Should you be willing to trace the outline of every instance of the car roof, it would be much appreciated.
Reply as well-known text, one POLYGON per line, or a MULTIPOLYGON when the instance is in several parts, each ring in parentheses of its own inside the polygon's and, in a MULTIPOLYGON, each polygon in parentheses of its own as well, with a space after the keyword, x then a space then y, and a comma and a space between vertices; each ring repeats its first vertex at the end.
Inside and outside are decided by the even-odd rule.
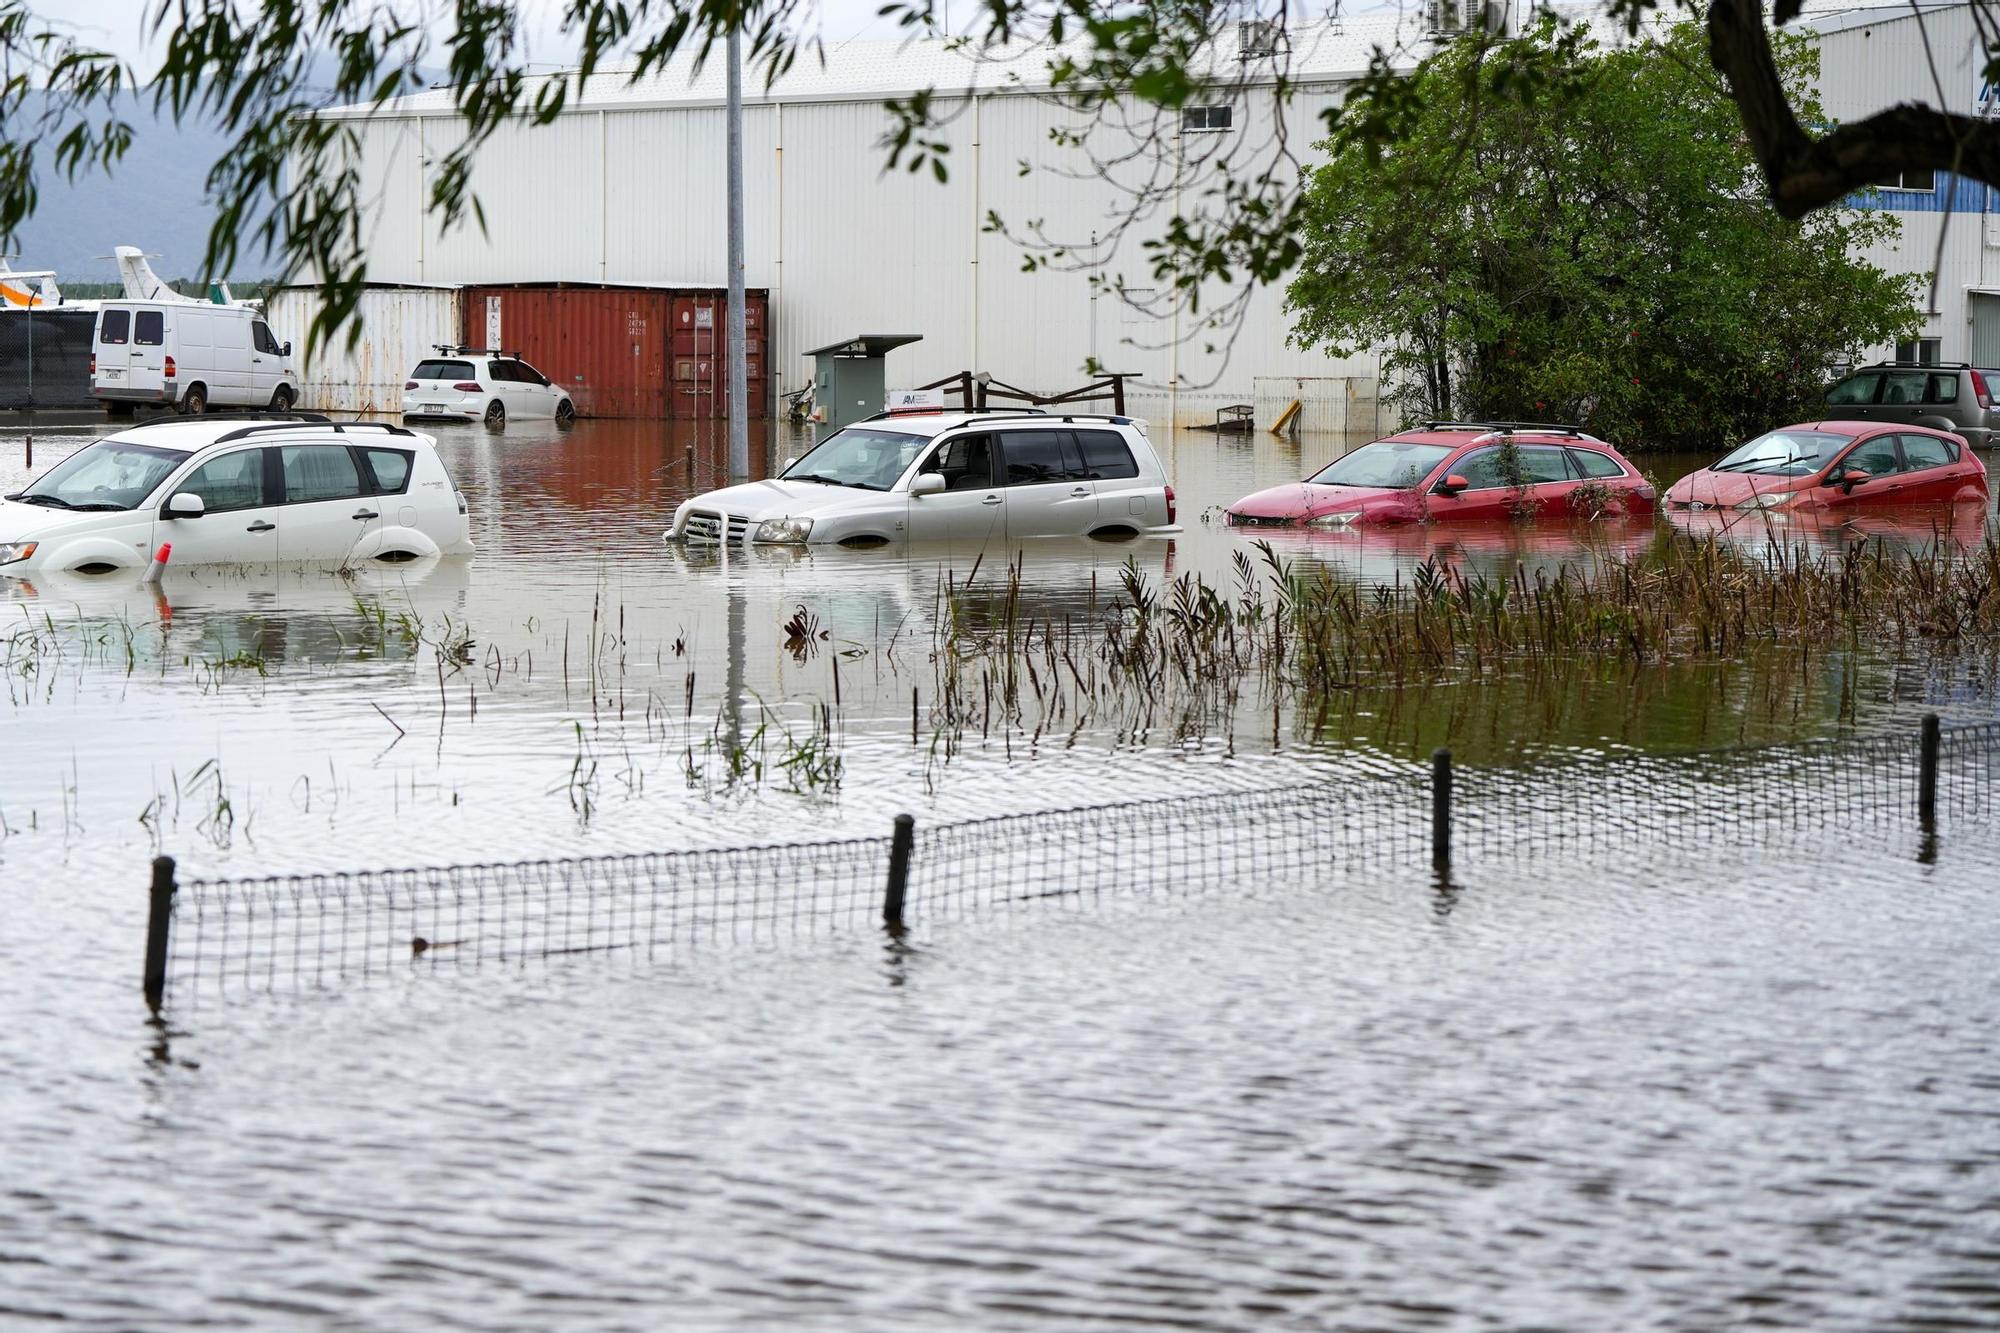
POLYGON ((1829 419, 1815 422, 1805 422, 1774 428, 1778 430, 1814 430, 1855 435, 1888 431, 1899 433, 1919 432, 1946 438, 1963 443, 1963 439, 1954 432, 1920 425, 1889 420, 1829 419))
POLYGON ((162 417, 117 431, 103 438, 193 453, 229 440, 254 440, 261 437, 308 438, 340 437, 338 443, 363 442, 386 437, 402 445, 418 442, 430 444, 429 438, 392 423, 361 421, 340 422, 268 415, 249 414, 195 418, 162 417))
POLYGON ((1519 444, 1593 448, 1617 453, 1608 442, 1589 435, 1565 430, 1507 430, 1484 426, 1467 426, 1452 428, 1407 430, 1384 438, 1384 442, 1418 443, 1454 448, 1476 444, 1483 445, 1494 443, 1498 438, 1507 438, 1519 444))

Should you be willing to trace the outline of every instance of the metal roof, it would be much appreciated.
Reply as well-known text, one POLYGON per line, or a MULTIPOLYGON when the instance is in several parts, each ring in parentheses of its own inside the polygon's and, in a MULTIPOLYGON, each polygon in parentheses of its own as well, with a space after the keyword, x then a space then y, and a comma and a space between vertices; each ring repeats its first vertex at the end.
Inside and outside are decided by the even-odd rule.
MULTIPOLYGON (((746 67, 745 103, 876 101, 928 89, 942 95, 1051 92, 1050 65, 1059 56, 1085 57, 1087 38, 1057 44, 1024 41, 984 50, 966 39, 911 38, 891 40, 853 39, 804 48, 792 69, 767 84, 762 67, 746 67)), ((1422 5, 1399 5, 1351 17, 1292 24, 1285 32, 1286 59, 1240 56, 1241 26, 1229 23, 1209 48, 1200 73, 1222 85, 1272 83, 1280 72, 1295 85, 1348 83, 1366 72, 1377 50, 1389 52, 1397 68, 1411 68, 1435 48, 1436 38, 1425 26, 1422 5)), ((572 92, 565 109, 586 111, 719 106, 725 102, 725 67, 719 56, 698 69, 696 52, 688 49, 648 76, 632 79, 633 62, 606 62, 581 90, 572 92)), ((1830 31, 1857 22, 1881 22, 1896 8, 1908 15, 1911 0, 1806 0, 1798 26, 1830 31)), ((342 118, 456 115, 451 87, 444 85, 385 101, 326 108, 317 114, 342 118)), ((1599 3, 1552 5, 1560 19, 1587 22, 1605 46, 1620 46, 1632 40, 1599 3)), ((522 105, 531 105, 542 87, 575 71, 526 77, 522 105)), ((1915 0, 1925 8, 1949 8, 1965 0, 1915 0)), ((1656 29, 1673 17, 1654 15, 1643 26, 1656 29)))
POLYGON ((921 335, 908 335, 862 334, 804 352, 805 356, 835 355, 865 357, 881 357, 895 348, 923 340, 921 335))
MULTIPOLYGON (((1050 60, 1064 54, 1080 57, 1088 50, 1084 38, 1053 44, 1023 42, 983 51, 970 42, 932 38, 827 42, 821 50, 803 49, 794 67, 766 86, 761 67, 745 67, 745 104, 804 101, 876 101, 928 88, 944 94, 1050 91, 1050 60)), ((1288 30, 1289 55, 1282 68, 1292 83, 1343 82, 1364 74, 1376 48, 1408 51, 1411 65, 1431 48, 1420 11, 1396 11, 1295 25, 1288 30)), ((719 56, 698 70, 691 50, 637 81, 630 79, 631 63, 606 64, 566 106, 581 110, 720 105, 725 101, 725 65, 719 56)), ((1203 72, 1221 83, 1271 82, 1280 67, 1268 58, 1240 59, 1238 27, 1231 24, 1212 46, 1203 72)), ((451 88, 444 86, 378 103, 329 108, 319 114, 343 117, 454 114, 451 88)), ((551 80, 573 76, 573 72, 530 77, 524 83, 524 106, 551 80)))

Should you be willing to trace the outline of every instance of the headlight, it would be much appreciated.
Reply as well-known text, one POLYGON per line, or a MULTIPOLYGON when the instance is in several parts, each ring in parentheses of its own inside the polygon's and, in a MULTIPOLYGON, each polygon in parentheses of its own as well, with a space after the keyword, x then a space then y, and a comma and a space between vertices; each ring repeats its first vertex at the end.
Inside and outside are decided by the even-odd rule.
POLYGON ((1776 494, 1758 494, 1737 504, 1734 508, 1741 511, 1779 508, 1795 498, 1793 493, 1780 493, 1776 494))
POLYGON ((37 549, 37 542, 0 543, 0 565, 23 561, 31 557, 37 549))
POLYGON ((1309 521, 1310 526, 1325 528, 1344 527, 1351 525, 1361 517, 1361 511, 1342 511, 1318 515, 1309 521))
POLYGON ((756 531, 752 541, 759 543, 803 543, 807 541, 813 525, 813 519, 787 517, 762 521, 756 531))

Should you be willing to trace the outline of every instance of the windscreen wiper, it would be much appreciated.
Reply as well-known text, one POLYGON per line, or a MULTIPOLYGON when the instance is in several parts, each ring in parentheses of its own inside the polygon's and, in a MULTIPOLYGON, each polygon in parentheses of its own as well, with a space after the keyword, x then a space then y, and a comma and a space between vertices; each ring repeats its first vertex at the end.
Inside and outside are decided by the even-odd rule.
POLYGON ((844 485, 848 484, 835 478, 816 473, 788 474, 780 479, 805 482, 815 482, 831 485, 844 485))
POLYGON ((68 509, 74 509, 79 507, 54 495, 42 494, 19 494, 16 498, 25 503, 43 505, 51 505, 68 509))

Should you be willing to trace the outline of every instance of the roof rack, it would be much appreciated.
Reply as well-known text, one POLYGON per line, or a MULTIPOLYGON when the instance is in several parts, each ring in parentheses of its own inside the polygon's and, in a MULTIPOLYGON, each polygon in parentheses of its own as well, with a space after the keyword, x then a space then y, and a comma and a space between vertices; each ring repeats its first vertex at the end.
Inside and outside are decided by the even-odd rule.
POLYGON ((249 437, 254 435, 295 429, 299 424, 328 426, 335 433, 346 433, 350 427, 380 430, 389 434, 414 437, 415 432, 391 423, 379 422, 334 422, 321 416, 317 421, 296 422, 290 421, 278 421, 242 427, 222 435, 214 443, 218 444, 249 437))
MULTIPOLYGON (((237 418, 249 420, 278 420, 323 424, 330 424, 332 419, 323 414, 311 412, 283 412, 267 409, 247 409, 237 411, 217 410, 204 415, 222 418, 237 418)), ((132 424, 121 429, 126 431, 148 428, 166 424, 187 424, 192 418, 176 414, 166 414, 132 424)))
POLYGON ((951 407, 889 409, 869 416, 863 421, 875 421, 913 416, 936 415, 997 416, 1002 417, 1047 417, 1049 413, 1037 408, 1007 407, 968 408, 951 407))
POLYGON ((1932 370, 1969 369, 1973 368, 1970 362, 1926 362, 1896 359, 1891 359, 1873 363, 1860 369, 1893 368, 1904 368, 1932 370))
POLYGON ((1596 438, 1580 428, 1573 425, 1554 423, 1511 421, 1424 421, 1419 428, 1425 430, 1463 429, 1505 433, 1530 432, 1564 435, 1582 438, 1596 438))
POLYGON ((433 344, 433 349, 442 354, 452 356, 479 355, 508 357, 519 359, 521 355, 518 351, 492 348, 444 344, 433 344))

